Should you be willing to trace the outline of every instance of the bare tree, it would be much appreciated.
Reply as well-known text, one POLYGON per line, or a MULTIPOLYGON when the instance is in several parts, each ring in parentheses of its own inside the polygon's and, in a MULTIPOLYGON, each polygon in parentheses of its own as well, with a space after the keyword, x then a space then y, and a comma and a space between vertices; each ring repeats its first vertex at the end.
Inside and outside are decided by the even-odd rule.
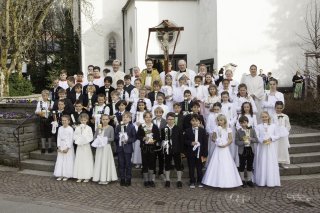
POLYGON ((304 53, 305 51, 306 63, 305 74, 307 78, 306 93, 308 86, 313 92, 314 97, 318 96, 316 91, 317 87, 317 79, 320 74, 320 64, 319 60, 320 56, 320 6, 316 0, 313 1, 307 6, 306 15, 304 19, 305 21, 306 32, 307 32, 306 36, 299 35, 304 42, 303 47, 304 53))
POLYGON ((1 0, 0 3, 0 73, 0 96, 9 96, 9 78, 11 73, 16 70, 21 71, 21 63, 28 60, 27 55, 28 50, 34 45, 38 36, 44 20, 48 15, 51 8, 56 4, 62 4, 73 9, 75 3, 82 4, 81 8, 85 8, 85 11, 91 11, 87 8, 91 7, 90 0, 12 0, 1 0))

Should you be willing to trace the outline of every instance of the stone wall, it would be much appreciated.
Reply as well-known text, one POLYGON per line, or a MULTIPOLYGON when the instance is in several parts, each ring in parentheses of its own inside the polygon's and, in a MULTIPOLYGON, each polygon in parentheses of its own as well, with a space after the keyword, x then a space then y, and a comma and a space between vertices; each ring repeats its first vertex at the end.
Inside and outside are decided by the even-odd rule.
POLYGON ((27 104, 19 103, 2 103, 1 102, 0 107, 1 112, 18 112, 27 113, 31 114, 35 112, 36 108, 36 104, 26 103, 27 104))
MULTIPOLYGON (((11 166, 18 166, 18 143, 16 139, 13 134, 14 129, 21 123, 25 120, 23 119, 0 119, 0 164, 11 166)), ((38 144, 40 140, 39 127, 39 121, 37 117, 34 117, 27 121, 23 124, 19 131, 20 143, 21 156, 21 160, 29 158, 29 152, 33 151, 38 149, 38 144)))

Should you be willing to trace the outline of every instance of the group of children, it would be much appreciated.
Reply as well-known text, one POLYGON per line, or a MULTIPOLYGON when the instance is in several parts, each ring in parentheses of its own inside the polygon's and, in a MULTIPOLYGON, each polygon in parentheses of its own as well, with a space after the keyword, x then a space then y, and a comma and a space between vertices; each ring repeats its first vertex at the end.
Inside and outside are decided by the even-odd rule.
MULTIPOLYGON (((93 78, 89 74, 87 86, 77 82, 74 77, 66 77, 67 89, 60 88, 61 82, 55 81, 54 88, 50 91, 42 90, 42 98, 38 103, 36 111, 40 118, 41 139, 42 153, 46 152, 46 143, 48 139, 48 153, 52 152, 52 136, 56 137, 57 145, 57 158, 54 173, 58 180, 66 181, 70 178, 76 178, 78 182, 87 182, 91 180, 103 184, 118 180, 117 171, 114 160, 114 153, 117 153, 119 177, 121 186, 131 186, 132 167, 141 168, 143 176, 143 183, 145 187, 155 187, 156 173, 164 180, 165 187, 171 187, 170 172, 175 167, 177 178, 176 187, 182 188, 183 157, 186 157, 189 170, 190 188, 201 187, 205 185, 223 188, 229 188, 241 186, 280 186, 279 163, 284 167, 290 163, 288 150, 289 146, 288 138, 290 127, 288 116, 282 113, 284 107, 284 103, 275 99, 273 114, 263 111, 261 115, 256 115, 258 111, 253 100, 247 92, 246 84, 239 84, 237 88, 231 87, 229 80, 224 79, 219 87, 213 83, 204 85, 202 76, 194 76, 195 85, 188 84, 186 76, 182 75, 176 82, 178 86, 173 87, 172 76, 166 74, 164 82, 154 81, 152 85, 152 91, 147 91, 139 78, 134 80, 134 85, 131 85, 131 76, 127 75, 121 80, 116 81, 117 88, 112 87, 112 77, 104 77, 104 86, 99 87, 93 83, 93 78), (257 123, 257 116, 261 119, 261 124, 257 123), (203 176, 203 167, 207 168, 203 176), (247 174, 245 179, 245 170, 247 174)), ((272 78, 270 82, 278 82, 272 78)))

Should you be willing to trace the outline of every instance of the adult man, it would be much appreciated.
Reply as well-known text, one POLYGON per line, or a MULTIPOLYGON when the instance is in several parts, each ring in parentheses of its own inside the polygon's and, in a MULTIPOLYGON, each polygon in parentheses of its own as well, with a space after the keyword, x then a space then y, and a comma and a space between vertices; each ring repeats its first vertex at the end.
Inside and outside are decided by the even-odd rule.
POLYGON ((263 73, 263 69, 259 69, 259 76, 262 77, 262 78, 264 82, 264 86, 266 86, 267 82, 267 76, 263 73))
POLYGON ((95 66, 93 69, 94 80, 93 81, 94 84, 100 86, 98 87, 102 87, 104 84, 104 79, 101 75, 100 77, 100 68, 99 66, 95 66))
POLYGON ((111 76, 113 80, 112 85, 113 88, 116 88, 117 86, 117 84, 116 84, 118 80, 124 80, 125 73, 119 70, 119 69, 121 65, 121 64, 120 60, 116 59, 115 59, 112 64, 112 68, 113 70, 108 73, 107 76, 111 76))
POLYGON ((265 97, 264 90, 264 83, 262 77, 258 76, 257 73, 257 66, 255 65, 251 65, 250 68, 250 74, 243 77, 242 82, 243 83, 247 85, 247 87, 249 95, 251 95, 256 105, 257 109, 257 119, 261 118, 260 117, 260 114, 262 110, 261 108, 263 99, 265 97))
POLYGON ((161 81, 160 78, 159 72, 155 69, 153 69, 153 62, 151 58, 147 58, 145 61, 146 65, 147 68, 142 71, 140 75, 140 78, 142 82, 142 85, 149 91, 153 90, 152 86, 152 82, 154 82, 156 80, 161 81))
POLYGON ((172 69, 172 63, 170 62, 168 62, 168 67, 169 69, 167 74, 165 72, 161 72, 160 75, 161 81, 163 86, 164 84, 165 86, 165 76, 168 74, 170 74, 172 77, 172 79, 175 79, 177 72, 173 70, 172 69))
POLYGON ((184 59, 180 59, 178 63, 179 71, 178 70, 175 78, 176 84, 178 87, 178 82, 182 75, 185 75, 187 79, 188 85, 189 87, 194 85, 194 78, 196 75, 195 71, 188 69, 187 70, 186 61, 184 59))

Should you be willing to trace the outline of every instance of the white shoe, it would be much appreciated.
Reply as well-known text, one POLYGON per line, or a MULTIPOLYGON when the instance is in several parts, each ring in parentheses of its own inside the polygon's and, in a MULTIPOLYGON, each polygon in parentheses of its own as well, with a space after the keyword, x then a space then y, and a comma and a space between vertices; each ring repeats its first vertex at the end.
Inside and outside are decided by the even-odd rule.
POLYGON ((82 182, 87 183, 89 182, 89 179, 86 179, 82 182))
POLYGON ((195 188, 195 184, 190 184, 190 189, 194 189, 195 188))
POLYGON ((106 181, 101 181, 97 184, 106 185, 110 182, 106 181))
POLYGON ((75 182, 80 183, 82 182, 82 179, 79 179, 75 182))
POLYGON ((203 188, 204 187, 201 183, 200 185, 199 183, 198 188, 203 188))
POLYGON ((64 179, 63 177, 63 181, 67 181, 69 179, 65 177, 64 179))
POLYGON ((138 164, 134 167, 137 169, 141 168, 140 167, 140 165, 138 164))
POLYGON ((60 177, 55 180, 60 181, 62 180, 62 177, 60 177))

